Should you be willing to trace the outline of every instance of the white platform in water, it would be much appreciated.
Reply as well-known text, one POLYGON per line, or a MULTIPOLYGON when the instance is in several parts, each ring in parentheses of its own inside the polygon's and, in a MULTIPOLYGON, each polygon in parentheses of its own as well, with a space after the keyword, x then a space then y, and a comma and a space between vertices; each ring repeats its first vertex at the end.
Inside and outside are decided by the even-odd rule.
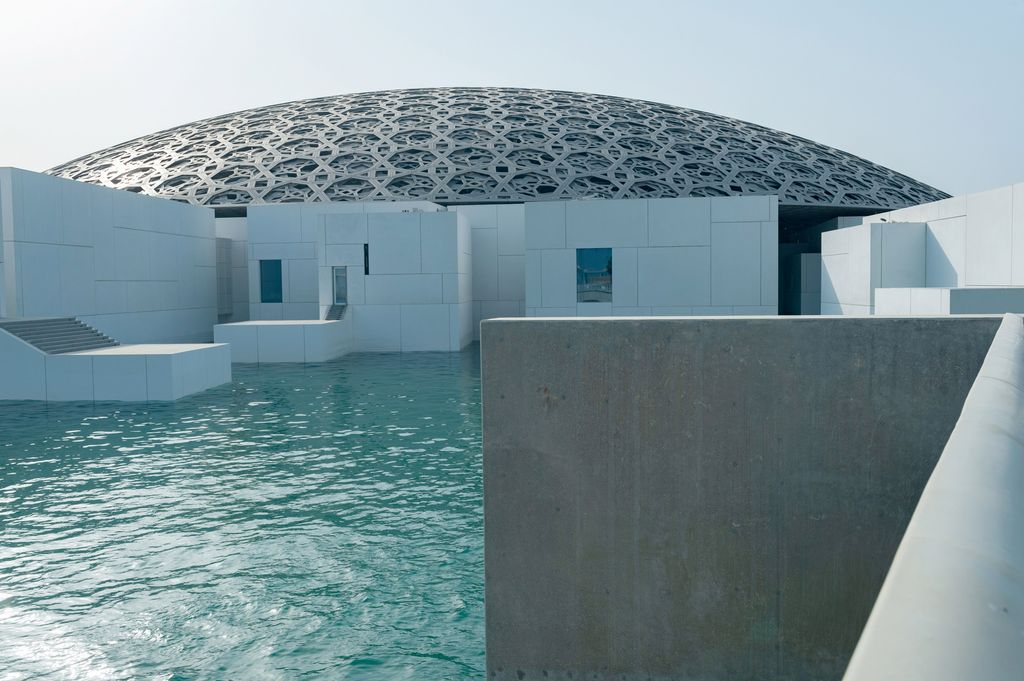
POLYGON ((126 345, 62 354, 47 354, 9 334, 0 332, 0 367, 6 378, 0 381, 0 399, 18 400, 74 401, 172 401, 231 381, 231 360, 228 346, 221 344, 152 344, 126 345))
POLYGON ((238 322, 213 326, 215 342, 229 344, 231 349, 231 361, 239 363, 310 363, 327 361, 343 356, 350 351, 352 339, 351 322, 349 317, 341 320, 270 320, 238 322))
POLYGON ((164 401, 175 400, 231 381, 230 350, 225 344, 138 344, 47 356, 46 364, 47 400, 146 401, 164 401))

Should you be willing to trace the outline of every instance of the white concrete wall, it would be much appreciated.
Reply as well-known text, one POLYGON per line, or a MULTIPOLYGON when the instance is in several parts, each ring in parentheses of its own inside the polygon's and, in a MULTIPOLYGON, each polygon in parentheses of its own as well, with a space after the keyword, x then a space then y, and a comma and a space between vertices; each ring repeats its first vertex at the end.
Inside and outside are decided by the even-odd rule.
POLYGON ((3 256, 2 283, 3 316, 10 317, 74 316, 124 343, 209 341, 212 337, 212 327, 217 318, 216 255, 213 211, 173 201, 120 191, 11 168, 0 169, 0 229, 3 256))
POLYGON ((1024 313, 1024 287, 967 287, 963 288, 930 287, 926 288, 880 288, 875 291, 875 314, 889 316, 930 316, 956 314, 991 314, 1024 313))
POLYGON ((992 190, 961 196, 872 216, 872 222, 884 218, 890 221, 914 221, 927 222, 930 231, 928 246, 928 286, 968 287, 977 286, 1024 286, 1024 182, 992 190))
POLYGON ((316 363, 329 361, 343 356, 352 350, 352 315, 346 315, 342 320, 310 320, 253 321, 237 323, 219 324, 214 329, 215 340, 219 343, 227 343, 230 347, 231 361, 237 363, 316 363))
POLYGON ((775 315, 778 308, 778 256, 777 197, 773 196, 746 197, 570 201, 528 203, 525 208, 525 312, 527 316, 740 315, 775 315), (613 248, 612 303, 576 303, 576 250, 580 248, 613 248))
POLYGON ((780 314, 815 315, 820 314, 821 292, 821 253, 796 253, 783 258, 780 263, 782 274, 780 285, 780 294, 786 303, 785 308, 780 305, 780 314), (783 312, 787 308, 789 312, 783 312))
POLYGON ((523 204, 505 204, 501 205, 465 205, 452 208, 467 218, 471 227, 472 249, 472 328, 474 340, 479 338, 479 322, 484 319, 500 317, 519 317, 525 314, 525 209, 523 204))
MULTIPOLYGON (((871 314, 871 305, 865 302, 865 283, 860 277, 868 268, 887 267, 886 262, 901 245, 882 242, 870 254, 859 249, 868 225, 920 224, 925 226, 924 243, 902 244, 923 251, 923 279, 915 276, 915 283, 897 284, 892 282, 874 283, 874 287, 939 288, 1003 287, 1024 286, 1024 182, 1001 188, 906 208, 863 218, 859 226, 822 233, 822 312, 828 314, 871 314)), ((884 294, 887 311, 909 305, 908 292, 884 294)), ((919 297, 941 295, 918 292, 919 297)))
POLYGON ((927 229, 924 223, 892 223, 870 222, 859 225, 822 233, 821 260, 821 314, 831 315, 835 314, 861 316, 873 314, 876 288, 924 287, 926 279, 925 250, 927 229))
POLYGON ((353 317, 354 351, 457 351, 472 341, 472 275, 470 226, 465 217, 428 202, 373 203, 319 203, 249 207, 248 213, 250 318, 254 320, 321 319, 333 300, 332 266, 348 266, 348 314, 353 317), (260 303, 259 260, 282 260, 283 303, 260 303), (369 275, 364 274, 363 244, 369 245, 369 275))

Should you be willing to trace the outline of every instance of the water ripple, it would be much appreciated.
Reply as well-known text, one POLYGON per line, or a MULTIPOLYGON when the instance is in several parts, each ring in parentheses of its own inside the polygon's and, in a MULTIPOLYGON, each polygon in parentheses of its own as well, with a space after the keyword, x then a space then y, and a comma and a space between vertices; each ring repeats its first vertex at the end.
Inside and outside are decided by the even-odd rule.
POLYGON ((236 366, 234 384, 167 405, 0 403, 0 681, 39 679, 469 679, 483 676, 482 493, 478 355, 476 350, 459 354, 357 355, 317 366, 236 366))

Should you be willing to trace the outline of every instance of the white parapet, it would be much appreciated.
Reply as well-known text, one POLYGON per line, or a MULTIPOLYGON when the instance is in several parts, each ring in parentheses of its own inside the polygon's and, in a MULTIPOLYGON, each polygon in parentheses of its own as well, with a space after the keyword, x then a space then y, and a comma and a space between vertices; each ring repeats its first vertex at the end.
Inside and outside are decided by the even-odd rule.
POLYGON ((214 336, 216 342, 229 344, 232 363, 311 363, 328 361, 343 356, 350 351, 352 342, 351 319, 347 317, 341 320, 278 320, 252 321, 215 325, 214 336))
POLYGON ((875 314, 883 316, 928 316, 958 314, 985 314, 1024 313, 1024 287, 982 287, 960 288, 939 287, 919 288, 879 288, 875 290, 875 314))
POLYGON ((1024 325, 1020 316, 1008 314, 1003 320, 963 408, 962 414, 920 499, 847 670, 844 681, 950 681, 968 679, 1020 679, 1024 668, 1024 463, 1024 325))

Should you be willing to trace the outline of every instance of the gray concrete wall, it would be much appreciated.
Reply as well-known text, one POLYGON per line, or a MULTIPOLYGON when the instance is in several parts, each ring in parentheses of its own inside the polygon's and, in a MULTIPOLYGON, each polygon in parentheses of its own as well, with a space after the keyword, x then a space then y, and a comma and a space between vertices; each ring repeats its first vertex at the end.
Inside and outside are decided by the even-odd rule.
POLYGON ((1020 315, 1007 315, 998 331, 957 424, 922 495, 848 669, 844 681, 959 681, 963 679, 1018 679, 1024 677, 1024 395, 1024 329, 1020 315))
POLYGON ((952 429, 1000 318, 800 318, 577 320, 495 320, 482 323, 484 439, 487 663, 489 679, 551 679, 824 680, 841 678, 917 500, 952 429))

